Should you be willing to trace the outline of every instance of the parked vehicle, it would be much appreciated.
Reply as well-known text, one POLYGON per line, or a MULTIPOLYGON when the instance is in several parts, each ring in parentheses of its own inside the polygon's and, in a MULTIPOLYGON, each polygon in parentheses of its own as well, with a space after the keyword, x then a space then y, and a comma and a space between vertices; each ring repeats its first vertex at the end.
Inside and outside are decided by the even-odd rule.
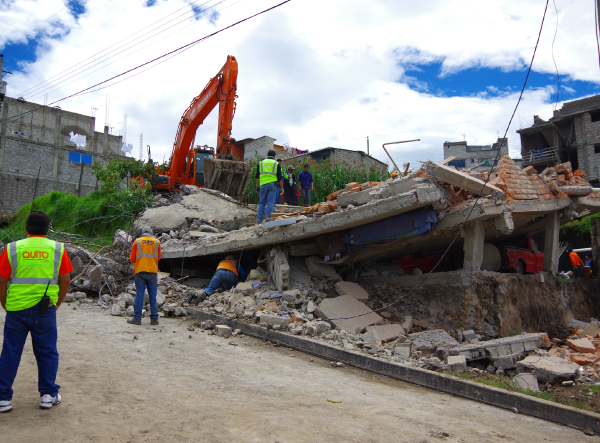
POLYGON ((540 251, 538 246, 534 239, 528 235, 522 235, 504 241, 497 245, 500 253, 501 261, 501 271, 515 272, 522 275, 526 273, 536 273, 542 271, 544 259, 544 253, 540 251))
MULTIPOLYGON (((414 269, 418 268, 424 273, 430 272, 442 257, 445 251, 443 250, 439 250, 437 251, 432 251, 420 252, 413 254, 401 256, 393 260, 394 264, 402 268, 405 274, 410 274, 414 269)), ((447 272, 455 269, 455 255, 454 251, 450 251, 449 250, 436 270, 436 272, 447 272)))

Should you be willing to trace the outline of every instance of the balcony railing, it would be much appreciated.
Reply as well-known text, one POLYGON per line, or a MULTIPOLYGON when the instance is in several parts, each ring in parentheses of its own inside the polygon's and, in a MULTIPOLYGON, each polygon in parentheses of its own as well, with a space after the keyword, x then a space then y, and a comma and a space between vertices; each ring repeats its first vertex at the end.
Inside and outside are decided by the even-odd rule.
POLYGON ((550 164, 559 164, 560 160, 558 150, 557 148, 546 148, 548 149, 532 150, 523 156, 523 166, 549 163, 550 164))

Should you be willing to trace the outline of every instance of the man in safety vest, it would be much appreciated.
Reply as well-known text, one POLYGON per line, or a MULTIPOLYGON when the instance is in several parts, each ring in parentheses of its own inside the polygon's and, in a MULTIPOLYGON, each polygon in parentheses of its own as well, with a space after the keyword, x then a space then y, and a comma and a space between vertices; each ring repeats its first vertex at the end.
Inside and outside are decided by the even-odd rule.
POLYGON ((57 349, 56 309, 61 305, 70 285, 70 273, 73 268, 63 244, 46 238, 50 223, 49 217, 44 212, 34 211, 28 217, 26 223, 27 238, 9 244, 0 256, 0 302, 6 312, 3 347, 0 357, 0 412, 8 412, 12 410, 11 402, 13 394, 12 386, 16 376, 22 353, 28 334, 31 333, 33 350, 38 366, 38 389, 41 396, 40 408, 47 409, 62 402, 59 393, 60 386, 55 383, 58 368, 59 356, 57 349))
POLYGON ((263 222, 263 219, 270 219, 277 196, 283 191, 283 180, 280 166, 274 158, 275 154, 275 150, 269 150, 267 159, 260 161, 257 168, 256 177, 256 182, 259 187, 257 190, 260 196, 260 200, 257 213, 257 223, 263 222), (276 186, 278 181, 279 187, 276 186))
POLYGON ((154 237, 151 227, 142 227, 142 236, 133 243, 130 255, 130 260, 134 264, 134 278, 136 290, 136 296, 134 300, 134 314, 132 318, 127 320, 127 323, 141 325, 142 311, 144 303, 145 290, 147 289, 149 297, 151 325, 158 325, 158 308, 156 299, 158 278, 157 279, 158 267, 158 261, 161 257, 161 248, 160 241, 154 237))
POLYGON ((244 271, 237 260, 236 261, 232 255, 228 255, 225 259, 220 262, 215 273, 208 286, 201 295, 193 294, 185 301, 196 305, 203 301, 215 291, 222 286, 226 291, 237 285, 238 278, 243 281, 245 280, 246 276, 244 271))

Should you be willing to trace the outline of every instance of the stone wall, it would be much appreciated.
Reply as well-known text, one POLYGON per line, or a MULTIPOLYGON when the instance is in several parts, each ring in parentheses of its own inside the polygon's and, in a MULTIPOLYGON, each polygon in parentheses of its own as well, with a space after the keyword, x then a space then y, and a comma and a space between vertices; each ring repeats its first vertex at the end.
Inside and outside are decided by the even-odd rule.
POLYGON ((126 158, 120 150, 122 143, 122 137, 108 134, 108 127, 104 127, 104 133, 95 132, 95 118, 8 97, 0 105, 0 117, 2 121, 0 128, 0 199, 3 204, 2 215, 11 214, 23 205, 31 202, 37 182, 36 198, 54 190, 85 196, 96 189, 96 179, 92 172, 92 166, 69 160, 70 152, 91 155, 93 161, 104 165, 115 158, 126 158), (80 148, 70 141, 70 132, 86 135, 86 146, 80 148), (81 189, 78 188, 81 179, 81 189))

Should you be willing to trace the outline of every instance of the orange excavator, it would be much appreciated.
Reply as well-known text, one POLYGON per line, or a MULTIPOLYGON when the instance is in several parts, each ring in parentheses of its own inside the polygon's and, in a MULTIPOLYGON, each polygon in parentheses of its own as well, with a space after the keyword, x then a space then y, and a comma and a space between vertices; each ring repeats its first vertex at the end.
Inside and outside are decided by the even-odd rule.
POLYGON ((242 152, 233 152, 235 139, 231 138, 232 122, 235 113, 238 67, 235 57, 229 55, 225 64, 216 76, 211 79, 200 94, 194 99, 181 117, 173 146, 173 150, 164 175, 159 175, 152 185, 153 189, 159 191, 174 191, 182 185, 193 185, 217 190, 239 200, 243 196, 251 173, 249 164, 243 161, 243 149, 237 149, 242 152), (216 150, 207 146, 194 146, 196 131, 217 104, 219 105, 218 133, 216 150))

